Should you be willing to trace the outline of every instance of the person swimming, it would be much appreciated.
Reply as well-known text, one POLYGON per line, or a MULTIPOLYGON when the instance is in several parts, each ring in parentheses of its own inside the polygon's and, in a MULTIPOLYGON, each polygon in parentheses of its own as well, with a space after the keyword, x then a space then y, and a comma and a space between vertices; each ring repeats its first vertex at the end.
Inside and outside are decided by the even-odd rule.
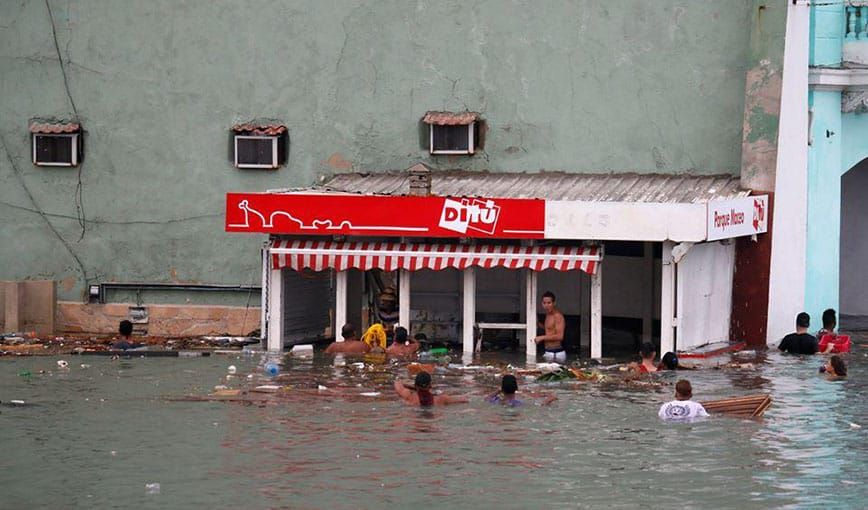
POLYGON ((394 388, 397 393, 405 403, 416 406, 427 407, 438 405, 447 405, 461 403, 466 403, 470 400, 464 396, 434 395, 432 391, 432 381, 431 376, 428 372, 422 371, 416 375, 414 382, 413 389, 406 387, 402 381, 396 380, 394 384, 394 388))
POLYGON ((847 377, 847 369, 846 365, 841 357, 834 354, 825 365, 820 368, 820 373, 826 373, 831 378, 843 378, 847 377))
POLYGON ((639 353, 642 361, 639 363, 632 362, 629 366, 630 369, 638 374, 658 372, 659 368, 654 362, 656 355, 656 350, 654 346, 651 342, 645 342, 641 345, 639 353))
POLYGON ((518 385, 517 380, 514 375, 508 374, 502 377, 501 386, 500 390, 486 397, 486 401, 493 404, 500 404, 512 407, 524 405, 522 401, 516 398, 516 394, 518 390, 518 385))

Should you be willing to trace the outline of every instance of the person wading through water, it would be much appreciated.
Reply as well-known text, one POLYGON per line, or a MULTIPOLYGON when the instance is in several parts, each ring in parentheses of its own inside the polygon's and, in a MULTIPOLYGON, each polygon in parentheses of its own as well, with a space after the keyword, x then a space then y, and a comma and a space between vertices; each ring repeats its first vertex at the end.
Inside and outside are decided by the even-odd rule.
POLYGON ((406 387, 402 381, 396 380, 394 384, 395 391, 405 403, 415 406, 427 407, 437 405, 445 405, 461 403, 466 403, 470 400, 465 396, 434 395, 431 390, 431 375, 423 371, 417 374, 414 383, 412 390, 406 387))

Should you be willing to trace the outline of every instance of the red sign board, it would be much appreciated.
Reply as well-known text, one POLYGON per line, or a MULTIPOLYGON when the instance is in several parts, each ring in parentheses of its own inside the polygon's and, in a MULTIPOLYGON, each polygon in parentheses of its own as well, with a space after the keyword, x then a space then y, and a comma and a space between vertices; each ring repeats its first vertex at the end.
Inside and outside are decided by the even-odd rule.
POLYGON ((537 199, 510 199, 349 195, 318 194, 227 193, 225 228, 227 232, 239 232, 304 235, 343 235, 366 236, 508 238, 530 238, 539 239, 544 237, 545 201, 537 199))

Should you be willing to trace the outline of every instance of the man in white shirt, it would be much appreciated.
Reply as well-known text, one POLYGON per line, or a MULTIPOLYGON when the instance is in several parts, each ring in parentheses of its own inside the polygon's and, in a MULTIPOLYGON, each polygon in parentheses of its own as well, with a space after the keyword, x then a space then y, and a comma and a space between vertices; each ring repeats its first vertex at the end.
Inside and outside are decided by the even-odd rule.
POLYGON ((701 404, 690 400, 692 396, 692 387, 689 381, 685 380, 679 380, 676 384, 675 396, 676 400, 663 404, 659 410, 658 415, 661 419, 669 421, 692 421, 698 418, 708 417, 709 415, 701 404))

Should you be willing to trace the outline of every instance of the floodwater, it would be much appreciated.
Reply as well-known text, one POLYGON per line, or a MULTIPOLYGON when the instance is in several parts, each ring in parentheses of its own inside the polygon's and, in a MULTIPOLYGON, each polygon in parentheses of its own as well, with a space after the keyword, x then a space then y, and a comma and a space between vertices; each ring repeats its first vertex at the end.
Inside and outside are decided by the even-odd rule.
MULTIPOLYGON (((506 408, 486 403, 482 395, 496 388, 496 372, 456 371, 435 376, 435 386, 450 393, 471 393, 472 403, 424 411, 399 404, 390 387, 396 373, 407 379, 405 364, 366 365, 363 369, 335 364, 319 352, 313 360, 284 359, 280 377, 267 378, 262 355, 215 356, 208 358, 138 358, 117 360, 68 355, 69 369, 58 369, 55 357, 0 358, 0 508, 375 508, 384 507, 517 508, 564 507, 843 508, 864 507, 868 420, 868 356, 863 335, 847 359, 851 377, 833 383, 817 373, 824 357, 798 358, 771 352, 753 369, 710 369, 657 376, 658 386, 581 383, 522 383, 522 388, 553 393, 559 398, 552 405, 506 408), (659 404, 670 399, 676 377, 689 377, 697 400, 768 392, 774 401, 761 421, 717 417, 693 424, 665 424, 656 418, 659 404), (279 395, 250 394, 269 400, 256 404, 172 400, 187 395, 207 396, 217 384, 242 389, 270 383, 291 386, 279 395), (238 376, 226 381, 228 365, 236 365, 238 376), (7 405, 11 399, 23 400, 26 405, 7 405)), ((490 355, 476 363, 504 365, 517 360, 490 355)))

